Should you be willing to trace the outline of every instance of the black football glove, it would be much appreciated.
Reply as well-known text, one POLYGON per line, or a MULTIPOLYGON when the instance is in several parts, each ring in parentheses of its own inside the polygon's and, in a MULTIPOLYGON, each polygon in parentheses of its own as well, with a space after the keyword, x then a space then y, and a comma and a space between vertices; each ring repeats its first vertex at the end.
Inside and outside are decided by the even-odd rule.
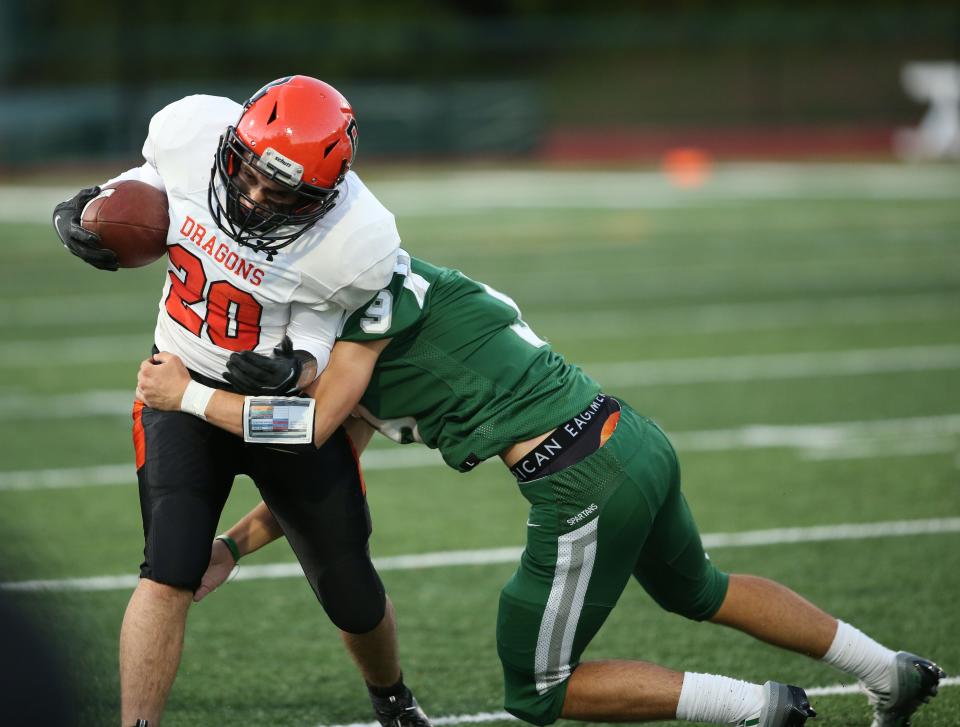
POLYGON ((298 392, 297 384, 302 371, 305 352, 295 352, 289 337, 285 335, 281 342, 275 347, 271 356, 267 356, 250 351, 235 352, 229 357, 223 377, 238 390, 245 393, 267 396, 279 396, 292 395, 298 392))
POLYGON ((81 190, 72 198, 57 205, 53 213, 53 224, 64 246, 73 254, 96 268, 103 270, 115 271, 119 268, 116 253, 102 247, 98 235, 81 227, 81 213, 87 203, 101 193, 99 185, 81 190))

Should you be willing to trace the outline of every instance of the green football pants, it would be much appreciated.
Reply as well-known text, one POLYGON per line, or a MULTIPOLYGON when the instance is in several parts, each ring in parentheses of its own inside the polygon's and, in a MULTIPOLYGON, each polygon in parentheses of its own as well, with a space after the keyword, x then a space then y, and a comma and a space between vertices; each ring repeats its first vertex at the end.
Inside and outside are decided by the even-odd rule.
POLYGON ((581 461, 554 474, 518 486, 529 501, 528 540, 518 569, 501 592, 497 628, 497 645, 505 676, 505 709, 521 719, 539 725, 552 724, 560 715, 568 681, 585 647, 597 633, 632 574, 661 607, 696 620, 707 620, 719 609, 727 590, 728 577, 717 569, 705 555, 695 522, 680 490, 679 466, 674 450, 662 430, 623 403, 617 429, 605 445, 581 461))

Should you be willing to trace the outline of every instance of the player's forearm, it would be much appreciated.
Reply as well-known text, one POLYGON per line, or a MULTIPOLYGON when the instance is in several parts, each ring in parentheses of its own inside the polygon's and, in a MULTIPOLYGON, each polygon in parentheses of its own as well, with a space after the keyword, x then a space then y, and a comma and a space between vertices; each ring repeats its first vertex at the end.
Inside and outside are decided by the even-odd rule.
POLYGON ((363 389, 358 390, 348 387, 334 392, 324 391, 324 386, 319 386, 314 396, 318 403, 315 411, 313 440, 316 447, 320 447, 344 422, 362 396, 363 389))
MULTIPOLYGON (((203 418, 210 423, 235 435, 245 436, 245 396, 222 390, 214 390, 190 380, 188 373, 180 360, 170 354, 161 353, 142 363, 138 377, 138 396, 149 405, 168 410, 181 410, 203 418)), ((334 347, 329 363, 322 374, 307 391, 316 402, 314 407, 312 441, 318 447, 322 445, 356 407, 368 383, 379 354, 389 344, 389 339, 363 343, 344 342, 334 347)), ((258 397, 257 402, 263 401, 267 408, 286 397, 258 397)), ((257 415, 264 419, 262 407, 257 415)), ((308 442, 311 433, 305 432, 308 442)))
MULTIPOLYGON (((345 392, 341 390, 319 400, 314 413, 313 443, 320 447, 340 425, 353 408, 360 397, 362 390, 345 392)), ((235 435, 244 436, 244 403, 245 399, 244 395, 216 389, 206 405, 202 415, 208 422, 235 435)), ((261 397, 265 400, 281 401, 288 397, 261 397)))
POLYGON ((205 412, 205 418, 209 422, 236 435, 243 436, 243 413, 244 399, 242 395, 222 390, 217 390, 208 403, 205 412))
MULTIPOLYGON (((326 395, 319 394, 314 416, 313 444, 319 448, 343 422, 356 404, 362 394, 362 389, 358 390, 353 389, 335 391, 326 395)), ((208 422, 235 435, 244 436, 244 395, 220 390, 216 390, 207 405, 204 414, 208 422)), ((285 397, 276 397, 281 400, 285 397)))
POLYGON ((358 404, 368 384, 379 355, 389 342, 389 339, 363 343, 340 342, 333 348, 329 363, 315 384, 306 391, 317 401, 314 419, 314 444, 318 447, 329 438, 336 429, 340 427, 358 404))
POLYGON ((240 555, 244 556, 257 550, 283 536, 283 532, 275 518, 265 504, 261 502, 239 521, 230 528, 226 533, 237 545, 240 555))

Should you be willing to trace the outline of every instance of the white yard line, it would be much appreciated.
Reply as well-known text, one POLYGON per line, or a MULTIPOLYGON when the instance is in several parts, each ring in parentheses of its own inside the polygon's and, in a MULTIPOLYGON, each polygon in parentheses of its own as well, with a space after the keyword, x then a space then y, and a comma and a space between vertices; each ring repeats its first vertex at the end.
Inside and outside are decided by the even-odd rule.
POLYGON ((944 438, 960 434, 960 413, 939 416, 915 417, 789 425, 771 425, 759 424, 727 429, 674 432, 668 433, 680 451, 725 451, 741 449, 792 448, 815 451, 832 449, 857 443, 899 438, 913 440, 934 437, 944 438))
POLYGON ((66 394, 44 395, 17 393, 0 394, 0 411, 20 422, 26 419, 39 420, 47 420, 77 418, 97 416, 131 417, 134 399, 134 371, 131 367, 131 387, 127 389, 95 390, 66 394))
MULTIPOLYGON (((435 717, 431 716, 431 722, 435 725, 444 726, 448 725, 471 724, 505 721, 520 722, 517 718, 505 711, 495 711, 435 717)), ((861 694, 858 684, 836 684, 829 686, 815 687, 804 689, 809 697, 861 694)), ((329 725, 321 724, 316 727, 380 727, 379 722, 358 722, 336 725, 329 725)), ((940 687, 954 687, 960 685, 960 677, 949 677, 940 681, 940 687)))
POLYGON ((846 443, 820 449, 807 449, 800 454, 804 460, 814 461, 869 459, 897 456, 910 457, 937 454, 960 453, 960 447, 956 437, 924 436, 913 439, 879 439, 868 441, 846 443))
POLYGON ((824 377, 954 369, 960 367, 960 345, 940 345, 891 348, 772 354, 637 361, 614 363, 582 364, 582 368, 606 387, 706 383, 824 377))
MULTIPOLYGON (((647 306, 641 309, 628 311, 621 308, 571 310, 561 314, 539 310, 527 321, 538 328, 554 328, 582 337, 621 333, 625 330, 640 330, 661 333, 677 330, 683 332, 708 333, 766 329, 785 326, 818 325, 842 325, 893 321, 938 320, 960 317, 960 295, 953 293, 894 294, 878 296, 848 296, 812 299, 770 300, 734 303, 711 303, 699 305, 647 306)), ((7 300, 0 311, 0 327, 35 329, 39 326, 62 326, 75 323, 89 323, 93 309, 99 323, 142 322, 146 325, 154 321, 156 305, 152 298, 146 303, 142 294, 125 293, 103 294, 91 293, 86 295, 40 296, 7 300)))
MULTIPOLYGON (((429 175, 415 174, 367 180, 374 192, 396 215, 446 215, 500 208, 650 209, 720 205, 746 201, 813 199, 838 200, 958 199, 960 173, 950 166, 915 166, 891 164, 748 164, 723 163, 715 165, 709 182, 696 190, 673 187, 664 174, 655 170, 633 171, 483 170, 437 171, 429 175)), ((74 188, 31 185, 0 185, 0 222, 48 224, 54 204, 75 194, 74 188)))
MULTIPOLYGON (((811 378, 960 369, 960 345, 941 345, 785 353, 613 362, 577 363, 605 387, 659 385, 679 385, 767 379, 811 378)), ((118 336, 93 339, 79 339, 56 343, 45 341, 0 343, 0 366, 34 366, 38 359, 62 362, 64 366, 82 363, 137 361, 145 357, 151 344, 142 336, 118 336)), ((0 409, 10 416, 21 418, 59 418, 110 414, 129 416, 132 403, 132 387, 128 389, 95 391, 43 396, 16 392, 0 395, 0 409)))
POLYGON ((162 288, 163 278, 158 275, 157 285, 154 291, 146 297, 143 292, 131 293, 102 293, 90 292, 81 294, 38 296, 20 296, 0 299, 4 303, 0 312, 0 325, 10 328, 27 328, 34 329, 39 326, 50 325, 62 326, 82 324, 82 330, 88 331, 93 329, 93 323, 101 326, 114 323, 140 321, 146 326, 155 319, 158 301, 162 288))
POLYGON ((136 475, 132 461, 127 463, 84 467, 11 471, 0 472, 0 491, 26 491, 52 489, 67 489, 94 486, 121 485, 136 486, 136 475))
MULTIPOLYGON (((0 471, 0 492, 80 488, 92 486, 110 486, 115 485, 136 486, 136 474, 132 462, 86 467, 8 471, 0 471)), ((446 466, 437 452, 421 446, 398 448, 392 446, 387 449, 369 450, 362 455, 363 469, 369 471, 389 469, 401 469, 421 467, 446 466)))
POLYGON ((811 199, 875 199, 957 199, 960 186, 960 173, 949 167, 937 170, 897 165, 851 165, 717 164, 707 184, 694 190, 674 188, 660 171, 577 172, 532 170, 500 170, 452 172, 401 179, 381 180, 372 183, 372 190, 397 214, 449 215, 494 208, 515 209, 537 208, 590 209, 650 209, 723 205, 748 201, 811 199))
MULTIPOLYGON (((729 429, 671 432, 670 437, 681 454, 692 452, 717 452, 779 448, 796 450, 806 459, 832 459, 891 456, 904 456, 957 450, 960 431, 960 414, 938 416, 798 425, 750 425, 729 429)), ((71 488, 112 485, 135 485, 136 478, 132 463, 82 467, 5 471, 0 471, 0 492, 71 488)), ((363 468, 368 471, 446 466, 438 452, 419 446, 388 446, 368 449, 362 456, 363 468)))
POLYGON ((77 364, 94 364, 138 361, 147 357, 153 344, 152 332, 145 331, 141 334, 131 335, 97 336, 70 338, 6 341, 0 344, 0 367, 26 367, 35 368, 41 365, 61 366, 67 369, 77 364))
MULTIPOLYGON (((463 724, 474 724, 501 721, 521 721, 503 710, 494 712, 482 712, 470 714, 451 715, 438 717, 430 716, 431 724, 441 726, 463 724)), ((318 727, 381 727, 380 722, 356 722, 337 725, 318 725, 318 727)))
MULTIPOLYGON (((857 684, 838 684, 836 685, 810 688, 805 690, 808 696, 829 696, 834 695, 857 694, 862 693, 857 684)), ((940 681, 939 687, 951 687, 960 685, 960 677, 949 677, 940 681)))
POLYGON ((835 296, 845 291, 867 290, 896 295, 910 290, 956 288, 959 277, 955 265, 944 257, 916 269, 906 260, 880 260, 874 265, 851 262, 826 265, 768 264, 754 270, 738 266, 720 270, 674 266, 632 272, 622 265, 609 275, 560 274, 549 271, 520 271, 506 262, 497 276, 496 287, 515 292, 531 326, 538 329, 536 310, 549 306, 568 309, 598 305, 608 306, 615 301, 629 309, 699 298, 720 299, 745 295, 758 298, 770 298, 785 294, 815 298, 821 295, 835 296))
POLYGON ((926 534, 953 533, 960 532, 960 517, 919 520, 910 520, 869 523, 858 523, 790 528, 781 528, 731 533, 706 534, 701 537, 706 548, 747 547, 793 543, 820 542, 908 536, 926 534))
MULTIPOLYGON (((749 531, 738 533, 713 533, 702 535, 704 546, 709 549, 732 547, 753 547, 785 544, 897 537, 960 532, 960 517, 953 518, 842 524, 796 528, 784 528, 749 531)), ((503 547, 494 549, 449 551, 375 558, 374 562, 378 570, 385 571, 510 563, 519 560, 523 547, 503 547)), ((86 592, 134 588, 138 579, 135 574, 66 579, 36 580, 0 583, 0 589, 11 591, 77 591, 86 592)), ((298 563, 278 563, 274 564, 246 566, 239 568, 236 580, 282 579, 300 577, 304 575, 298 563)))
POLYGON ((960 296, 949 294, 924 294, 920 295, 862 296, 845 298, 811 299, 677 306, 629 311, 622 308, 593 310, 572 310, 563 314, 538 312, 529 321, 538 333, 580 340, 622 335, 626 332, 641 332, 645 335, 680 335, 722 333, 776 329, 814 325, 821 327, 871 323, 908 322, 922 320, 950 320, 960 317, 960 296))

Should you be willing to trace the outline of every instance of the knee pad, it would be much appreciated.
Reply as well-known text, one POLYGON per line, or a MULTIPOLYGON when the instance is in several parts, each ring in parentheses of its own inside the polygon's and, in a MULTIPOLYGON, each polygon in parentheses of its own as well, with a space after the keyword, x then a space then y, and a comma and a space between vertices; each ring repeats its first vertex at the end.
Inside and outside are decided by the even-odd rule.
POLYGON ((322 606, 333 624, 340 630, 354 634, 362 634, 372 631, 382 620, 385 614, 386 604, 385 590, 378 575, 369 559, 347 558, 318 570, 310 582, 322 606))
POLYGON ((215 521, 205 503, 199 503, 195 498, 170 496, 158 500, 153 504, 145 549, 145 559, 141 566, 141 576, 161 584, 183 589, 196 590, 209 563, 213 536, 210 523, 215 521))

